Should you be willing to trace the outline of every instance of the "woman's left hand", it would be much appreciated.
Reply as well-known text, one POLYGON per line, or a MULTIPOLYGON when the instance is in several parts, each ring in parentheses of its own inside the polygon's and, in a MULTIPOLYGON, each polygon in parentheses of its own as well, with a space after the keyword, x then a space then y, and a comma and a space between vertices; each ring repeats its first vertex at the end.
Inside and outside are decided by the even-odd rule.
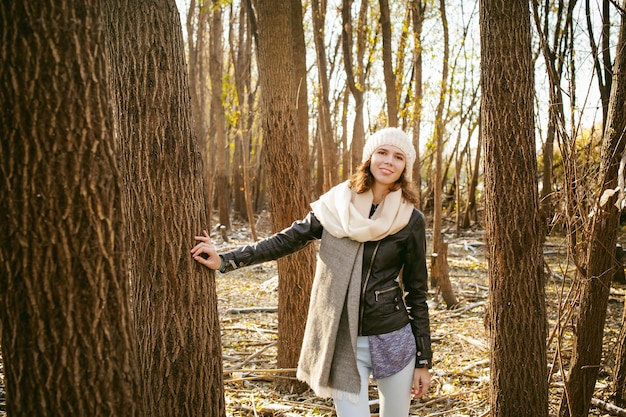
POLYGON ((415 398, 419 398, 426 394, 430 388, 431 380, 429 369, 425 367, 426 368, 415 368, 413 379, 413 384, 411 389, 411 393, 415 398))
POLYGON ((195 240, 199 243, 191 249, 191 254, 194 260, 215 271, 221 267, 221 259, 217 252, 215 247, 211 240, 207 231, 203 231, 203 236, 195 236, 195 240))

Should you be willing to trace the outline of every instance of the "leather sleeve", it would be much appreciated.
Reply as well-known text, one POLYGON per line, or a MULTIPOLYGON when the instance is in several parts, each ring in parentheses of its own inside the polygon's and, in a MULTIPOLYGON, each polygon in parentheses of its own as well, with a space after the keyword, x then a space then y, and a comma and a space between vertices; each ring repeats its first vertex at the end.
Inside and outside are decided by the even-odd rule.
POLYGON ((405 301, 410 310, 411 324, 416 343, 417 350, 416 363, 417 367, 432 367, 432 353, 429 316, 427 300, 428 290, 428 274, 426 256, 425 222, 423 216, 420 212, 420 217, 413 227, 407 250, 403 273, 403 280, 404 288, 407 293, 405 301))
POLYGON ((242 246, 232 251, 221 254, 222 262, 222 266, 220 272, 225 273, 239 268, 253 265, 277 259, 296 252, 302 249, 311 242, 321 238, 323 227, 311 211, 304 219, 296 221, 289 227, 271 236, 251 245, 242 246))

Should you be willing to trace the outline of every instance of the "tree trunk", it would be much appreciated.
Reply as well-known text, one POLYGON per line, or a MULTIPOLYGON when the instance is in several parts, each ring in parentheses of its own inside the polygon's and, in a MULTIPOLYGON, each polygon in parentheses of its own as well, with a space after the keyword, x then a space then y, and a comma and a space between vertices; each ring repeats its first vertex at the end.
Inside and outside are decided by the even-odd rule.
POLYGON ((473 170, 468 193, 468 199, 460 226, 463 229, 469 228, 470 224, 470 215, 473 211, 476 219, 476 191, 478 183, 478 178, 480 169, 482 145, 483 139, 481 125, 482 125, 479 120, 478 127, 479 131, 478 136, 478 140, 473 170))
POLYGON ((416 151, 416 160, 413 167, 413 171, 412 180, 416 186, 418 197, 417 209, 423 210, 422 200, 421 185, 422 180, 421 173, 420 140, 423 94, 423 81, 422 54, 423 50, 421 41, 423 24, 425 17, 425 11, 426 5, 423 0, 412 0, 410 1, 414 47, 413 52, 413 95, 412 100, 413 106, 412 113, 413 141, 416 151))
MULTIPOLYGON (((546 138, 543 148, 543 164, 541 198, 541 210, 542 218, 548 225, 554 215, 553 200, 553 178, 554 142, 557 135, 564 135, 565 118, 562 94, 561 83, 564 65, 567 59, 566 53, 570 50, 569 44, 574 41, 569 38, 570 31, 566 29, 572 26, 572 11, 577 0, 570 0, 565 7, 559 7, 555 10, 556 15, 553 21, 549 19, 550 12, 549 5, 545 3, 543 26, 540 21, 539 6, 537 1, 532 2, 534 22, 539 35, 542 54, 547 67, 547 72, 549 83, 549 93, 548 120, 546 138), (553 38, 553 46, 550 45, 549 37, 553 38)), ((543 230, 548 231, 547 227, 543 230)))
MULTIPOLYGON (((267 167, 271 212, 274 231, 279 231, 307 213, 309 203, 307 182, 302 172, 303 156, 298 139, 297 115, 292 104, 297 99, 292 54, 290 15, 292 6, 280 0, 267 0, 257 3, 259 38, 259 76, 261 92, 262 125, 265 147, 265 163, 267 167)), ((279 368, 295 368, 298 361, 305 325, 315 262, 315 247, 310 245, 301 251, 278 261, 279 278, 279 302, 278 347, 277 364, 279 368)), ((278 388, 290 391, 302 391, 306 386, 286 379, 277 382, 278 388)))
POLYGON ((616 405, 620 407, 626 407, 626 309, 623 309, 622 320, 622 324, 618 340, 616 352, 616 361, 614 369, 614 375, 615 375, 612 388, 612 396, 616 405))
POLYGON ((449 50, 447 18, 445 7, 445 0, 440 0, 440 10, 442 22, 442 28, 444 39, 444 52, 439 101, 436 112, 435 128, 434 135, 436 142, 435 158, 434 191, 433 224, 433 254, 437 254, 442 253, 443 256, 436 257, 438 275, 431 278, 433 283, 439 287, 448 308, 458 304, 449 280, 447 260, 447 244, 443 242, 442 225, 442 161, 444 128, 443 113, 447 89, 448 75, 448 62, 449 50))
POLYGON ((251 71, 251 33, 247 15, 248 9, 240 6, 237 40, 237 47, 231 45, 231 51, 237 50, 233 57, 237 103, 237 122, 238 128, 236 145, 239 150, 234 161, 239 161, 241 169, 241 191, 235 188, 236 195, 241 195, 242 199, 240 212, 247 218, 253 241, 257 240, 256 228, 252 203, 252 188, 250 170, 251 144, 248 123, 249 118, 244 115, 252 113, 251 110, 253 103, 248 102, 251 71))
MULTIPOLYGON (((303 163, 301 167, 302 175, 306 182, 308 191, 310 182, 311 170, 309 164, 309 116, 306 54, 307 56, 303 23, 303 13, 301 0, 292 0, 291 17, 292 44, 293 50, 297 109, 298 131, 298 139, 302 156, 303 163)), ((337 160, 337 156, 335 154, 335 164, 337 160)))
POLYGON ((385 91, 388 115, 388 125, 398 127, 398 104, 396 88, 396 81, 394 73, 392 58, 391 23, 388 0, 379 0, 380 8, 380 19, 382 35, 382 41, 383 69, 386 90, 385 91))
POLYGON ((612 87, 602 145, 599 174, 600 181, 597 188, 599 193, 590 221, 589 245, 587 251, 585 274, 578 273, 581 284, 579 315, 576 321, 574 347, 570 372, 566 379, 566 390, 561 402, 560 416, 582 417, 587 415, 600 365, 602 353, 602 340, 611 283, 616 268, 615 253, 620 213, 615 203, 617 195, 612 194, 618 185, 618 171, 625 147, 624 135, 626 131, 626 17, 622 14, 619 39, 612 83, 612 87))
POLYGON ((609 0, 602 0, 602 26, 600 38, 601 48, 599 49, 595 39, 594 29, 594 25, 591 19, 592 14, 592 7, 589 0, 585 0, 585 9, 587 20, 588 37, 590 44, 592 56, 594 60, 594 69, 602 104, 603 124, 603 132, 607 121, 609 101, 612 88, 611 83, 612 81, 610 52, 611 50, 609 41, 610 29, 610 25, 609 0))
POLYGON ((362 0, 359 15, 355 29, 352 21, 351 12, 352 0, 343 0, 341 12, 342 14, 342 42, 343 58, 346 75, 346 81, 351 93, 355 100, 351 148, 351 161, 350 172, 354 173, 361 162, 365 134, 364 117, 364 85, 368 70, 369 64, 363 61, 364 56, 367 43, 367 36, 369 31, 367 23, 367 18, 368 0, 362 0), (357 34, 356 47, 356 65, 353 61, 353 50, 354 46, 353 33, 357 34))
POLYGON ((491 417, 537 417, 548 416, 548 402, 546 336, 547 326, 539 212, 533 105, 534 88, 529 3, 522 0, 480 0, 480 27, 482 82, 482 130, 485 147, 485 217, 488 254, 490 290, 489 306, 486 318, 490 338, 491 382, 490 391, 491 417))
POLYGON ((209 75, 211 86, 210 120, 215 140, 216 162, 215 188, 220 225, 231 230, 229 205, 230 197, 229 178, 227 174, 227 165, 230 160, 230 153, 226 138, 225 113, 222 98, 223 54, 223 47, 222 38, 223 34, 221 2, 217 0, 212 0, 211 14, 209 52, 209 75))
MULTIPOLYGON (((207 20, 209 16, 202 4, 197 4, 195 0, 190 0, 186 24, 188 36, 187 40, 188 50, 188 65, 190 92, 195 133, 201 154, 204 159, 203 164, 205 169, 204 176, 207 180, 203 189, 205 201, 212 201, 214 182, 210 180, 214 177, 214 164, 210 163, 207 150, 209 142, 207 122, 208 116, 206 94, 207 87, 205 66, 206 60, 206 34, 207 20)), ((206 226, 209 230, 212 213, 212 207, 208 203, 206 210, 209 221, 206 226)))
POLYGON ((120 196, 122 183, 116 158, 115 123, 107 87, 106 26, 103 20, 103 3, 98 1, 82 4, 62 0, 55 2, 3 2, 0 6, 0 24, 8 35, 0 48, 0 137, 0 170, 3 184, 0 188, 0 322, 8 416, 142 416, 135 334, 131 315, 125 237, 120 196))
POLYGON ((127 214, 130 246, 125 254, 131 261, 130 275, 134 288, 132 298, 139 343, 139 353, 143 399, 149 416, 223 416, 225 412, 222 371, 220 329, 217 311, 217 297, 213 272, 196 264, 188 253, 194 236, 207 225, 203 188, 203 170, 193 131, 188 81, 185 71, 182 35, 179 14, 174 1, 139 2, 110 1, 111 62, 116 65, 113 77, 120 123, 119 145, 122 153, 122 170, 126 183, 123 208, 127 214))
POLYGON ((322 144, 320 156, 322 156, 324 177, 324 187, 323 191, 328 191, 330 188, 338 183, 337 148, 333 136, 333 132, 330 111, 330 104, 329 99, 330 89, 328 75, 326 49, 324 31, 327 1, 312 0, 311 5, 312 10, 313 32, 317 61, 317 70, 319 85, 317 91, 319 114, 319 132, 322 144))

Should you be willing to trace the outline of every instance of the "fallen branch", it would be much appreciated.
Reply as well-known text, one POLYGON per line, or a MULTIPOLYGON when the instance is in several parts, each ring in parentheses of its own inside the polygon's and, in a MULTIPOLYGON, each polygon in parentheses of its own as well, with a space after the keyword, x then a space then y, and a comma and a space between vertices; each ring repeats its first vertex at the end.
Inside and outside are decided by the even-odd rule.
POLYGON ((221 330, 228 331, 249 331, 265 333, 277 334, 278 332, 277 330, 271 329, 254 327, 235 326, 231 326, 229 327, 225 327, 221 330))
POLYGON ((242 368, 238 368, 234 369, 227 369, 223 370, 223 374, 228 374, 236 372, 245 373, 283 373, 296 372, 297 368, 286 368, 266 369, 268 368, 262 369, 254 369, 250 368, 246 369, 242 368))
POLYGON ((230 383, 246 381, 272 381, 276 379, 281 379, 298 380, 295 376, 271 375, 251 375, 253 376, 238 377, 224 380, 224 383, 230 383))
POLYGON ((622 417, 626 417, 626 409, 621 408, 617 406, 596 398, 592 398, 591 403, 595 406, 602 409, 612 415, 622 417))
POLYGON ((258 307, 236 308, 231 308, 226 311, 226 313, 231 314, 253 313, 260 312, 277 312, 279 307, 275 306, 267 306, 265 307, 258 307))
POLYGON ((463 341, 470 344, 475 347, 485 352, 489 350, 489 347, 482 341, 471 337, 465 336, 461 334, 454 334, 454 336, 463 341))
POLYGON ((261 355, 264 352, 268 349, 277 345, 277 342, 273 342, 251 355, 246 358, 240 365, 242 367, 246 365, 254 359, 261 355))

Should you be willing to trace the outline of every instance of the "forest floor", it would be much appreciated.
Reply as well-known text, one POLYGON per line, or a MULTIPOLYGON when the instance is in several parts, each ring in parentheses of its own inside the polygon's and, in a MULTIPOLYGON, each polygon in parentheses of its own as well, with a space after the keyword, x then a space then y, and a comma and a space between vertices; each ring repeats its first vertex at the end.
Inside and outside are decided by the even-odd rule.
MULTIPOLYGON (((216 274, 219 310, 222 334, 224 379, 227 416, 335 416, 332 401, 318 397, 310 390, 300 394, 285 394, 274 388, 274 380, 285 376, 285 370, 277 369, 276 361, 277 321, 276 307, 278 303, 276 262, 267 263, 235 271, 228 274, 216 274)), ((448 257, 450 279, 459 304, 448 310, 440 295, 431 290, 429 299, 434 357, 431 389, 425 397, 412 400, 411 415, 456 417, 463 416, 488 416, 489 410, 489 342, 483 321, 488 293, 488 276, 481 230, 456 232, 451 224, 444 237, 449 244, 448 257)), ((565 239, 551 237, 543 248, 546 264, 551 273, 546 284, 548 319, 552 336, 558 312, 570 308, 558 301, 567 295, 571 285, 571 266, 567 264, 565 239)), ((594 398, 608 403, 613 370, 615 343, 619 334, 626 286, 614 284, 611 290, 605 328, 602 366, 596 385, 594 398)), ((551 371, 549 398, 551 416, 556 416, 563 388, 559 362, 554 360, 558 337, 551 336, 548 348, 548 358, 551 371)), ((233 223, 229 243, 223 242, 217 233, 212 237, 220 252, 251 241, 249 226, 233 223)), ((0 417, 5 417, 4 379, 0 360, 0 417)), ((561 354, 566 358, 571 352, 571 341, 567 334, 560 342, 561 354)), ((377 416, 376 387, 372 381, 370 391, 372 415, 377 416)), ((611 416, 600 406, 592 405, 589 416, 611 416)), ((262 237, 268 234, 267 221, 257 223, 257 233, 262 237)))
MULTIPOLYGON (((457 232, 450 224, 444 238, 449 244, 448 251, 449 275, 458 303, 453 309, 447 309, 440 295, 431 290, 429 299, 434 357, 431 390, 424 398, 412 400, 411 415, 456 417, 465 416, 487 416, 489 412, 489 342, 483 320, 488 296, 488 271, 483 249, 484 243, 482 230, 457 232)), ((228 417, 245 416, 335 416, 332 401, 318 397, 310 390, 300 394, 284 394, 274 388, 274 380, 285 374, 276 366, 277 314, 274 310, 278 303, 276 262, 269 262, 222 275, 216 274, 219 313, 221 318, 226 405, 228 417)), ((563 391, 563 383, 559 363, 554 357, 558 339, 553 333, 559 308, 563 311, 571 308, 558 300, 565 298, 571 286, 572 265, 566 262, 566 239, 551 237, 543 248, 547 268, 551 272, 546 285, 548 318, 550 326, 548 356, 551 373, 549 396, 550 416, 556 416, 563 391)), ((611 290, 605 329, 602 367, 596 384, 594 399, 609 402, 614 360, 614 348, 620 330, 626 286, 614 284, 611 290)), ((217 234, 213 237, 220 252, 251 242, 247 225, 233 225, 233 232, 227 244, 217 234)), ((571 353, 571 332, 561 339, 560 347, 562 355, 567 358, 571 353)), ((377 395, 374 381, 370 384, 371 414, 377 416, 377 395)), ((607 416, 611 415, 599 405, 592 405, 589 416, 607 416)), ((263 236, 261 227, 256 232, 263 236)))

